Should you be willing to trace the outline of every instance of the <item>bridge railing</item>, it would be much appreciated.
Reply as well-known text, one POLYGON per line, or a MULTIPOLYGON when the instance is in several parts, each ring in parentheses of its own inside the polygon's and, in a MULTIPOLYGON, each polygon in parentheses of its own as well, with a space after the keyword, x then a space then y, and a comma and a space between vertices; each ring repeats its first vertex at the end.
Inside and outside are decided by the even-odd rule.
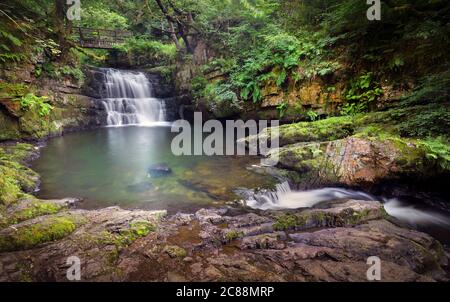
POLYGON ((125 42, 128 38, 132 37, 132 33, 128 31, 118 30, 99 29, 79 27, 73 28, 73 33, 78 39, 79 43, 81 47, 90 48, 112 49, 117 45, 125 42))

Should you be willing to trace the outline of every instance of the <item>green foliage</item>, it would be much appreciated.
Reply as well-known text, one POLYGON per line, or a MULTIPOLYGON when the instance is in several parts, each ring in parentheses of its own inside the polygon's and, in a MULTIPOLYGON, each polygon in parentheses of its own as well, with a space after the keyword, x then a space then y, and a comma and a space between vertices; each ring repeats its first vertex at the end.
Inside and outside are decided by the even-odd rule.
POLYGON ((278 112, 280 118, 283 118, 287 110, 289 105, 288 104, 287 102, 282 102, 284 103, 279 104, 276 108, 278 112))
POLYGON ((420 143, 426 150, 426 158, 436 163, 440 168, 446 171, 450 171, 450 141, 441 137, 431 138, 425 140, 421 140, 420 143))
POLYGON ((156 226, 153 224, 147 221, 135 221, 130 223, 130 227, 127 229, 121 230, 119 236, 117 236, 117 240, 122 244, 120 245, 126 245, 130 244, 139 238, 143 237, 156 230, 156 226))
POLYGON ((266 83, 271 82, 275 83, 279 87, 283 85, 289 76, 299 64, 299 59, 302 54, 300 42, 297 38, 284 33, 272 35, 263 35, 257 38, 261 38, 261 48, 256 49, 248 55, 250 56, 244 59, 244 63, 242 67, 233 71, 231 75, 231 79, 233 86, 241 90, 240 95, 245 101, 251 97, 254 103, 261 100, 261 86, 266 83))
POLYGON ((427 106, 421 106, 395 110, 390 112, 390 118, 395 121, 396 126, 395 127, 399 133, 401 135, 405 137, 421 137, 423 138, 431 136, 435 136, 448 135, 448 130, 450 126, 450 112, 445 105, 436 104, 432 104, 427 106))
POLYGON ((32 93, 28 93, 27 95, 23 96, 20 100, 21 109, 25 111, 34 110, 36 110, 40 117, 48 117, 51 112, 53 108, 54 107, 47 103, 48 97, 44 96, 40 97, 37 96, 32 93))
POLYGON ((312 122, 316 121, 319 116, 315 111, 309 110, 306 114, 309 120, 312 122))
POLYGON ((26 94, 29 89, 30 88, 26 85, 22 83, 12 83, 0 82, 0 98, 19 98, 26 94))
POLYGON ((115 11, 100 2, 88 7, 82 6, 82 16, 80 21, 78 22, 80 26, 85 27, 105 29, 126 29, 129 27, 127 18, 115 11))
POLYGON ((445 72, 433 73, 425 76, 419 79, 418 84, 411 93, 407 95, 401 100, 400 105, 402 107, 407 107, 424 104, 431 103, 443 103, 449 100, 450 94, 450 73, 447 68, 445 72))
POLYGON ((23 44, 23 40, 11 32, 2 25, 0 28, 0 63, 14 62, 18 63, 26 59, 26 55, 24 53, 20 52, 20 48, 23 44))
POLYGON ((144 37, 140 38, 133 38, 129 39, 123 44, 117 46, 116 48, 121 51, 127 54, 131 63, 131 64, 142 65, 149 65, 158 66, 169 65, 173 64, 177 54, 176 46, 171 43, 164 43, 159 41, 153 40, 149 40, 144 37))
POLYGON ((244 235, 244 233, 240 231, 234 230, 232 230, 228 232, 224 235, 224 237, 227 242, 231 242, 232 241, 243 237, 244 235))
POLYGON ((348 114, 353 115, 358 113, 365 112, 369 109, 371 105, 375 103, 378 98, 383 95, 383 90, 378 86, 380 85, 373 80, 373 74, 369 72, 362 75, 351 81, 348 88, 345 93, 345 97, 346 103, 342 109, 341 114, 348 114))
POLYGON ((56 203, 40 201, 37 200, 32 202, 24 208, 18 211, 13 213, 7 220, 5 225, 17 224, 23 221, 28 220, 40 216, 59 213, 58 212, 65 207, 64 206, 56 203))
POLYGON ((45 62, 41 67, 39 71, 38 71, 41 76, 43 73, 53 79, 60 81, 66 78, 71 78, 75 80, 80 84, 84 78, 84 74, 80 68, 81 67, 75 67, 68 65, 57 65, 51 62, 45 62))
POLYGON ((286 215, 281 215, 277 217, 276 221, 273 225, 273 228, 278 231, 282 231, 294 229, 298 226, 303 224, 303 221, 299 221, 298 216, 290 214, 284 214, 286 215))

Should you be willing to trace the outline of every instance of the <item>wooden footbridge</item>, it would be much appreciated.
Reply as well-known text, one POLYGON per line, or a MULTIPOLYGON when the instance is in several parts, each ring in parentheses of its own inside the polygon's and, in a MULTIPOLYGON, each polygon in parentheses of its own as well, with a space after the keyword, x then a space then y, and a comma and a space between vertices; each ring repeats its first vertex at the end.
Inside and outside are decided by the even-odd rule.
POLYGON ((118 30, 99 29, 91 28, 77 27, 73 27, 73 33, 74 37, 78 39, 79 46, 86 48, 107 49, 114 49, 114 47, 120 44, 125 42, 128 38, 132 37, 132 33, 128 31, 118 30))

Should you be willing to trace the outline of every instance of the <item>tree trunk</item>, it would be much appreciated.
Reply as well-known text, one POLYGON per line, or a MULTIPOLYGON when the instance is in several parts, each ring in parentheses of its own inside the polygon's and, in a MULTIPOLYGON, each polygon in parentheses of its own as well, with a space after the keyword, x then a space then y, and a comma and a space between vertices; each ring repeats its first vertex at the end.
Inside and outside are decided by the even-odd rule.
POLYGON ((70 33, 71 29, 71 23, 69 20, 67 29, 65 21, 66 17, 65 6, 65 0, 54 0, 54 4, 53 23, 54 28, 61 51, 61 57, 64 58, 70 48, 67 42, 67 37, 70 33))

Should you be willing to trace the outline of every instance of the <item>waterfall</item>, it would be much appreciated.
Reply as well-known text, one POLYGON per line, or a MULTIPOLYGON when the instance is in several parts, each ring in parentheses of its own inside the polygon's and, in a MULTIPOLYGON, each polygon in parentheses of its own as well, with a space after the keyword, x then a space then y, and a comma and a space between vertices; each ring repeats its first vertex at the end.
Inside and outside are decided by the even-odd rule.
POLYGON ((277 184, 275 190, 265 190, 257 192, 246 193, 244 197, 248 206, 252 208, 264 210, 273 209, 287 209, 306 208, 311 207, 321 202, 333 200, 344 199, 373 200, 377 198, 363 192, 337 188, 327 188, 305 191, 292 191, 287 181, 282 183, 277 184))
POLYGON ((112 69, 106 69, 106 95, 103 101, 107 114, 107 126, 114 126, 135 125, 144 126, 163 125, 166 118, 164 101, 154 97, 152 84, 148 79, 144 73, 118 70, 112 69))

